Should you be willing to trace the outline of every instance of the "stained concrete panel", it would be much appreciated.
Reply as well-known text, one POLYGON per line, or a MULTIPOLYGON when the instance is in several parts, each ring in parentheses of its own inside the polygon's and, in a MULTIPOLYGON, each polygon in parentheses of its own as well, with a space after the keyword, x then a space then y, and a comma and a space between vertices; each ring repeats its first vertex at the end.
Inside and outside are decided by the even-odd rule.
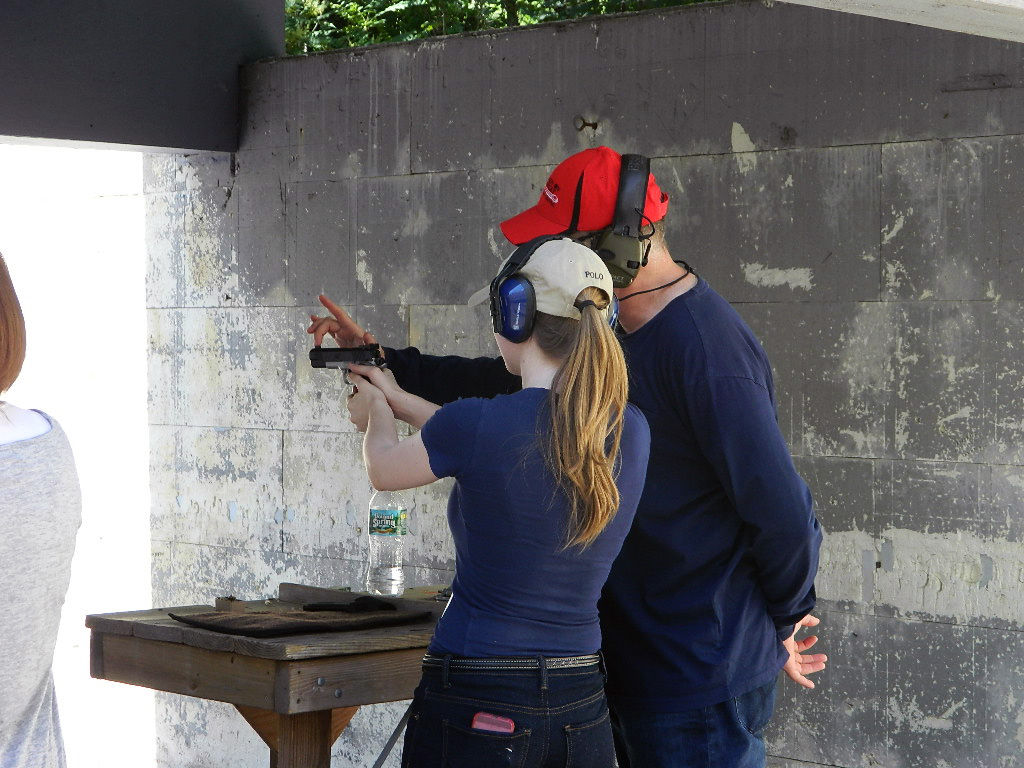
POLYGON ((895 412, 893 446, 897 457, 959 461, 968 461, 980 458, 992 442, 992 433, 986 379, 981 352, 985 326, 992 309, 985 303, 900 303, 896 318, 896 348, 892 360, 895 412))
POLYGON ((570 154, 597 144, 611 145, 623 152, 637 152, 655 156, 676 154, 680 146, 694 150, 721 151, 725 147, 707 142, 704 128, 705 14, 654 14, 617 19, 602 19, 582 24, 552 24, 524 30, 518 35, 495 35, 492 39, 492 76, 489 135, 490 154, 498 167, 556 164, 570 154))
POLYGON ((318 305, 317 296, 323 292, 337 301, 346 301, 352 296, 354 275, 352 260, 355 238, 355 186, 353 182, 326 181, 289 184, 287 190, 287 237, 286 254, 289 292, 299 304, 318 305))
POLYGON ((148 194, 167 192, 181 192, 185 190, 184 179, 184 159, 190 156, 185 156, 167 153, 168 154, 143 154, 143 193, 148 194))
POLYGON ((281 543, 281 519, 284 509, 281 471, 282 461, 282 433, 274 430, 248 430, 161 426, 150 428, 151 535, 156 540, 239 548, 257 551, 277 549, 281 543))
POLYGON ((371 489, 361 457, 362 436, 346 421, 344 425, 353 430, 347 434, 288 431, 284 438, 284 499, 288 514, 285 530, 284 550, 291 553, 366 563, 366 518, 371 489))
POLYGON ((185 302, 186 294, 191 293, 191 286, 186 284, 189 274, 184 264, 185 242, 184 218, 187 205, 187 193, 180 191, 153 193, 145 195, 146 216, 145 233, 147 254, 146 297, 147 307, 170 306, 182 306, 185 302))
MULTIPOLYGON (((876 515, 881 533, 888 529, 916 530, 924 533, 945 534, 962 532, 981 537, 992 536, 992 526, 980 508, 980 499, 982 480, 982 465, 952 462, 900 461, 878 461, 876 465, 876 474, 874 490, 876 515)), ((885 570, 892 570, 887 564, 885 570)))
MULTIPOLYGON (((757 329, 770 359, 776 366, 781 422, 794 454, 811 456, 886 457, 891 455, 894 408, 892 353, 895 348, 896 308, 883 303, 865 302, 861 303, 797 304, 773 304, 757 329)), ((754 317, 747 304, 743 310, 754 317)))
POLYGON ((295 415, 295 396, 298 372, 305 378, 308 368, 308 336, 303 332, 309 321, 303 309, 252 308, 248 309, 209 309, 149 310, 150 359, 149 366, 151 423, 225 427, 278 428, 291 423, 295 415))
POLYGON ((887 682, 884 702, 886 717, 886 743, 891 754, 899 755, 899 760, 906 765, 952 766, 991 768, 990 758, 981 751, 979 714, 985 698, 975 682, 977 651, 973 628, 944 624, 886 620, 879 620, 877 641, 887 682))
POLYGON ((496 357, 498 353, 487 307, 447 306, 424 306, 412 308, 410 320, 410 344, 430 354, 439 355, 459 355, 465 357, 476 357, 481 356, 496 357))
MULTIPOLYGON (((305 60, 289 90, 289 143, 296 155, 298 179, 318 180, 406 174, 410 173, 410 143, 413 127, 410 99, 412 51, 405 47, 386 47, 369 54, 365 51, 337 52, 312 56, 305 60)), ((272 63, 254 67, 275 67, 272 63)))
POLYGON ((781 152, 749 152, 658 161, 655 167, 660 186, 670 195, 670 209, 666 218, 668 242, 675 258, 686 260, 729 300, 741 302, 874 301, 879 299, 878 233, 879 229, 879 154, 876 146, 781 152))
POLYGON ((1021 350, 1024 343, 1024 304, 1020 301, 1000 301, 992 302, 990 312, 983 315, 981 364, 986 408, 986 419, 991 423, 991 430, 981 448, 983 460, 996 464, 1024 465, 1024 355, 1021 350))
POLYGON ((790 681, 785 675, 780 675, 777 690, 776 715, 766 734, 768 753, 795 759, 797 765, 820 764, 857 767, 891 765, 884 737, 886 720, 885 698, 886 692, 884 630, 879 629, 879 620, 872 616, 826 612, 815 612, 823 622, 814 630, 820 641, 811 652, 824 652, 830 657, 826 670, 810 675, 817 688, 809 691, 790 681))
POLYGON ((196 307, 231 305, 238 297, 237 251, 238 207, 230 187, 189 185, 185 192, 147 194, 147 246, 151 256, 147 278, 147 305, 151 307, 196 307))
POLYGON ((292 127, 293 114, 291 107, 306 59, 286 58, 274 62, 258 63, 243 67, 240 71, 242 87, 242 111, 243 119, 239 150, 243 152, 271 148, 283 148, 295 143, 292 127))
POLYGON ((879 529, 879 568, 876 572, 875 598, 880 612, 897 616, 1010 628, 1024 627, 1024 607, 1019 598, 1019 578, 1024 562, 1017 543, 1007 539, 1006 494, 1014 488, 998 479, 993 487, 991 469, 980 464, 909 462, 879 462, 876 470, 875 503, 879 529))
MULTIPOLYGON (((994 538, 1016 544, 1024 543, 1024 466, 1016 465, 1011 466, 998 465, 982 468, 982 483, 980 503, 981 514, 991 524, 991 534, 994 538)), ((1024 569, 1020 575, 1024 578, 1024 569)))
MULTIPOLYGON (((795 329, 789 326, 790 306, 776 304, 735 302, 733 306, 748 325, 765 350, 772 367, 775 388, 776 418, 791 453, 795 456, 802 454, 802 409, 801 387, 806 375, 803 366, 803 349, 799 343, 794 343, 794 337, 799 328, 797 319, 795 329)), ((670 248, 675 248, 674 243, 670 243, 670 248)))
POLYGON ((758 3, 703 8, 691 12, 707 14, 707 93, 717 96, 707 102, 706 130, 709 136, 729 137, 733 123, 741 124, 755 149, 842 145, 1024 132, 1024 103, 1017 92, 1024 79, 1024 60, 1021 45, 862 17, 784 5, 767 8, 758 3))
POLYGON ((284 185, 291 181, 301 180, 299 177, 297 157, 288 147, 263 147, 250 149, 244 148, 233 155, 236 178, 244 180, 259 180, 266 184, 275 184, 284 185))
POLYGON ((781 423, 795 454, 829 455, 957 461, 992 460, 1019 464, 1021 428, 1020 379, 1014 350, 1018 343, 1020 322, 1014 314, 1016 304, 993 305, 977 302, 867 302, 852 304, 829 304, 824 312, 805 304, 776 305, 767 312, 742 305, 777 367, 781 423))
POLYGON ((482 35, 445 38, 427 41, 419 45, 414 52, 411 65, 411 109, 416 118, 416 124, 410 132, 412 173, 462 170, 493 166, 493 161, 487 162, 491 153, 488 140, 492 117, 490 105, 493 78, 494 62, 491 37, 482 35))
POLYGON ((293 305, 294 298, 288 289, 286 256, 288 201, 287 186, 282 182, 260 183, 240 180, 233 189, 238 201, 238 290, 237 303, 245 305, 293 305))
POLYGON ((357 231, 354 263, 356 283, 353 287, 357 304, 463 304, 472 292, 489 281, 493 274, 492 268, 476 256, 485 251, 484 228, 490 223, 485 218, 478 189, 479 179, 474 173, 418 174, 406 177, 361 179, 357 187, 357 231))
POLYGON ((974 682, 980 701, 978 717, 978 754, 986 756, 988 766, 1015 766, 1024 752, 1024 733, 1021 726, 1024 721, 1024 705, 1020 693, 1024 688, 1024 639, 1021 632, 1009 632, 980 628, 975 630, 975 646, 980 670, 974 682))
POLYGON ((225 768, 244 768, 269 763, 269 749, 233 705, 169 693, 156 693, 155 712, 157 725, 156 764, 161 767, 180 765, 199 766, 221 766, 225 768))
POLYGON ((885 145, 882 150, 882 253, 884 276, 883 293, 889 299, 992 300, 998 298, 1020 299, 1024 294, 1024 225, 1019 215, 1021 176, 1024 171, 1024 141, 1018 136, 885 145))

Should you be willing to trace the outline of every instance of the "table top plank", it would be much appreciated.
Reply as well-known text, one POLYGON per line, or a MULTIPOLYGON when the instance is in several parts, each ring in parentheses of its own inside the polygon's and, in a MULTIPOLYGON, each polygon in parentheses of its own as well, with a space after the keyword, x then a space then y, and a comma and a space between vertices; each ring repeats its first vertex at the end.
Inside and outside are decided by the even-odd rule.
POLYGON ((167 614, 171 612, 183 614, 200 613, 211 610, 210 605, 194 605, 165 609, 156 608, 134 611, 86 615, 85 624, 87 628, 110 634, 125 635, 133 635, 137 626, 167 622, 184 626, 170 618, 167 614))
MULTIPOLYGON (((437 621, 446 606, 438 601, 393 598, 388 601, 395 604, 399 612, 431 612, 430 619, 412 624, 350 631, 301 634, 267 638, 236 636, 190 626, 170 618, 169 613, 185 615, 215 611, 213 605, 189 606, 87 616, 85 625, 95 632, 136 637, 216 651, 223 651, 258 658, 277 660, 305 659, 362 654, 368 652, 426 648, 431 638, 437 621)), ((348 602, 347 595, 354 599, 360 594, 312 587, 306 598, 315 601, 342 597, 336 602, 348 602)), ((247 601, 247 610, 265 603, 268 610, 293 610, 302 603, 275 600, 271 601, 247 601)), ((290 594, 294 596, 300 594, 294 589, 290 594)))

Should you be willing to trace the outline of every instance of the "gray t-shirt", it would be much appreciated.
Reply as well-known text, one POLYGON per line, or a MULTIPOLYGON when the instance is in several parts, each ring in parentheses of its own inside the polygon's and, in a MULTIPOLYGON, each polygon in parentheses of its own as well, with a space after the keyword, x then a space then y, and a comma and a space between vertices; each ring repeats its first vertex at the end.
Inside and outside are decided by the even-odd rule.
POLYGON ((64 768, 65 759, 51 669, 63 602, 68 588, 76 534, 81 521, 81 496, 73 456, 67 437, 56 421, 46 416, 53 428, 38 437, 0 445, 0 519, 5 520, 5 532, 0 538, 0 576, 5 594, 0 602, 0 627, 4 651, 0 659, 0 768, 64 768))

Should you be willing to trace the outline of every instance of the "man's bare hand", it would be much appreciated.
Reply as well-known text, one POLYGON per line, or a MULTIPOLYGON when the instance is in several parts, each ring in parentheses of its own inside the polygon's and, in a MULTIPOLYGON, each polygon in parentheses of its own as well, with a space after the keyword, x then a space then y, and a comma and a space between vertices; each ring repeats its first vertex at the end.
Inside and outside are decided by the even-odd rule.
POLYGON ((329 334, 340 347, 352 347, 377 343, 373 335, 359 327, 348 313, 324 295, 319 295, 319 301, 330 312, 331 316, 323 317, 316 315, 310 315, 311 323, 306 332, 314 335, 314 345, 320 346, 324 336, 329 334))
POLYGON ((809 654, 803 653, 817 643, 818 637, 813 635, 797 640, 796 635, 802 627, 813 627, 819 624, 821 620, 809 614, 798 622, 791 637, 783 643, 789 653, 790 657, 783 669, 790 679, 802 686, 811 689, 815 687, 814 683, 806 676, 822 670, 826 667, 827 658, 826 654, 809 654))

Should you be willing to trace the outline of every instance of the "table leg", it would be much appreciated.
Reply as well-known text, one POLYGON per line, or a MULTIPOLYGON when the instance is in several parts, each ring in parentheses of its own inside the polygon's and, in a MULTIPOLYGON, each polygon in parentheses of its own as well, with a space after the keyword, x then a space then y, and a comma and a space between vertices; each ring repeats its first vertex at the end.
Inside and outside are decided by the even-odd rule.
POLYGON ((238 710, 271 749, 270 768, 330 768, 330 749, 334 742, 353 717, 359 707, 350 707, 306 713, 287 715, 251 707, 237 706, 238 710))
POLYGON ((330 768, 330 751, 332 743, 330 733, 331 711, 323 711, 281 716, 279 723, 278 746, 271 759, 271 768, 330 768))

